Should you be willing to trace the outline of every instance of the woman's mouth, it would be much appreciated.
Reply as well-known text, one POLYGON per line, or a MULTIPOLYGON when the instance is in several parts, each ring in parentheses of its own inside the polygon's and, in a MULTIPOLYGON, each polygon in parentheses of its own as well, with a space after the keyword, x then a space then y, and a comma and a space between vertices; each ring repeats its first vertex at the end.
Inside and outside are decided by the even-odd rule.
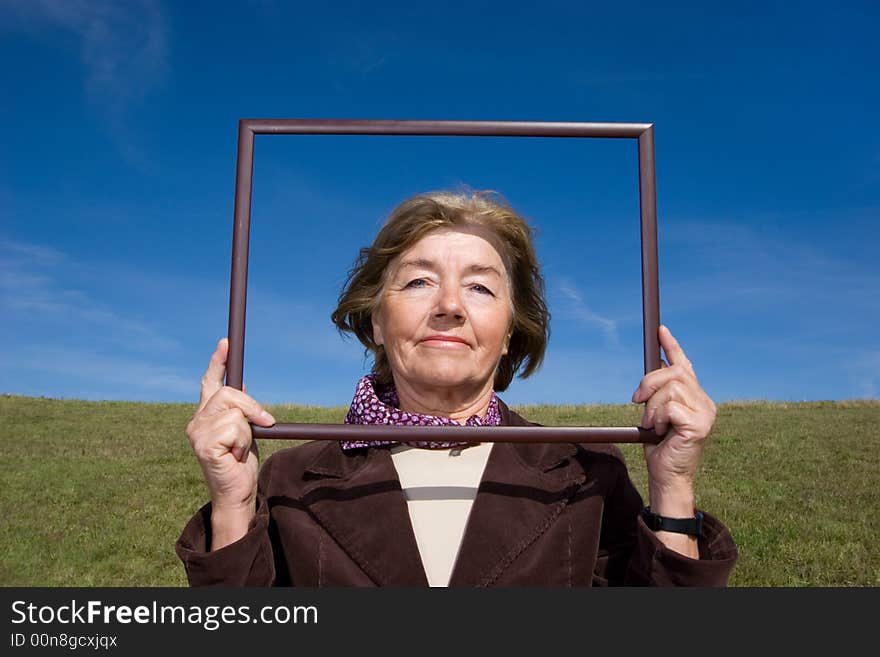
POLYGON ((451 348, 463 346, 468 346, 467 342, 461 338, 455 336, 443 335, 432 335, 425 338, 422 342, 429 346, 432 346, 446 348, 451 348))

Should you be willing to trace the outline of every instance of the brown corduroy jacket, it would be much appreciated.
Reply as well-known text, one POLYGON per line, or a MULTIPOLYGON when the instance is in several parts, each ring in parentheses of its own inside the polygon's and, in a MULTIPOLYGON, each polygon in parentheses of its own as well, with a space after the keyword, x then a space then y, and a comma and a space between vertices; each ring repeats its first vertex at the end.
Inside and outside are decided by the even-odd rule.
MULTIPOLYGON (((691 559, 666 548, 641 520, 642 499, 629 478, 621 452, 613 445, 494 443, 481 480, 450 581, 450 586, 521 586, 662 585, 725 586, 738 554, 729 530, 707 513, 699 539, 700 560, 691 559)), ((336 441, 315 441, 274 453, 263 465, 259 477, 257 511, 246 535, 236 542, 210 553, 210 503, 201 508, 186 526, 176 545, 191 585, 262 586, 428 586, 400 482, 387 448, 367 448, 344 453, 336 441)), ((501 403, 502 425, 532 425, 501 403)))

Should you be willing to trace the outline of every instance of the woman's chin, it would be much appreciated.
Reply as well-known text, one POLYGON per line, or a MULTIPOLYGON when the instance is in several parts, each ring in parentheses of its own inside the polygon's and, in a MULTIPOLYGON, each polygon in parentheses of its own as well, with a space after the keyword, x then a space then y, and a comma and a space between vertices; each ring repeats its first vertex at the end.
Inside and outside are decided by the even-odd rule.
POLYGON ((436 367, 421 367, 418 377, 420 386, 427 387, 448 388, 469 385, 473 385, 477 378, 472 371, 463 371, 461 367, 455 367, 448 363, 437 363, 436 367))

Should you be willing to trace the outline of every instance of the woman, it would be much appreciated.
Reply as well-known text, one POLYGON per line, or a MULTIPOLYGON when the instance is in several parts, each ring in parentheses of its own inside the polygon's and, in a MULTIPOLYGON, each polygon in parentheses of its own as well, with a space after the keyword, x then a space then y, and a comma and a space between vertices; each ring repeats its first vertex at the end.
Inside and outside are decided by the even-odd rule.
MULTIPOLYGON (((693 367, 672 335, 662 326, 658 336, 670 365, 643 377, 632 400, 646 405, 642 426, 666 435, 662 443, 645 447, 650 499, 648 511, 630 480, 620 450, 610 445, 488 443, 483 444, 316 441, 274 453, 258 473, 258 459, 248 422, 270 427, 274 418, 246 393, 223 386, 227 343, 221 340, 203 379, 200 405, 187 430, 212 498, 190 521, 176 545, 191 584, 339 586, 452 586, 725 585, 737 555, 730 533, 718 520, 695 510, 693 483, 703 445, 716 417, 714 404, 699 385, 693 367)), ((393 212, 369 249, 363 249, 331 317, 341 330, 353 332, 374 356, 373 372, 358 383, 346 423, 530 425, 497 397, 517 374, 526 378, 541 365, 549 331, 549 318, 529 227, 507 204, 487 193, 464 194, 434 193, 408 199, 393 212)))

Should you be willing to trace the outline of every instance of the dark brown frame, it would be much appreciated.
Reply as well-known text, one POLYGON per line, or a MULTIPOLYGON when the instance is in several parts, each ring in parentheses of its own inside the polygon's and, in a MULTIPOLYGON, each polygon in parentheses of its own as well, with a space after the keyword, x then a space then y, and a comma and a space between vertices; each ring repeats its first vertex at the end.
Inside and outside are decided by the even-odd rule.
MULTIPOLYGON (((600 138, 637 138, 638 148, 642 267, 644 363, 646 373, 661 368, 659 337, 659 294, 656 195, 653 123, 522 122, 480 121, 262 119, 241 119, 239 125, 234 214, 226 385, 242 390, 248 260, 255 134, 477 136, 600 138)), ((401 440, 455 440, 467 442, 586 442, 657 443, 661 439, 654 431, 636 427, 407 427, 371 425, 279 423, 269 428, 252 425, 253 437, 258 438, 329 440, 352 440, 366 437, 401 440)))

